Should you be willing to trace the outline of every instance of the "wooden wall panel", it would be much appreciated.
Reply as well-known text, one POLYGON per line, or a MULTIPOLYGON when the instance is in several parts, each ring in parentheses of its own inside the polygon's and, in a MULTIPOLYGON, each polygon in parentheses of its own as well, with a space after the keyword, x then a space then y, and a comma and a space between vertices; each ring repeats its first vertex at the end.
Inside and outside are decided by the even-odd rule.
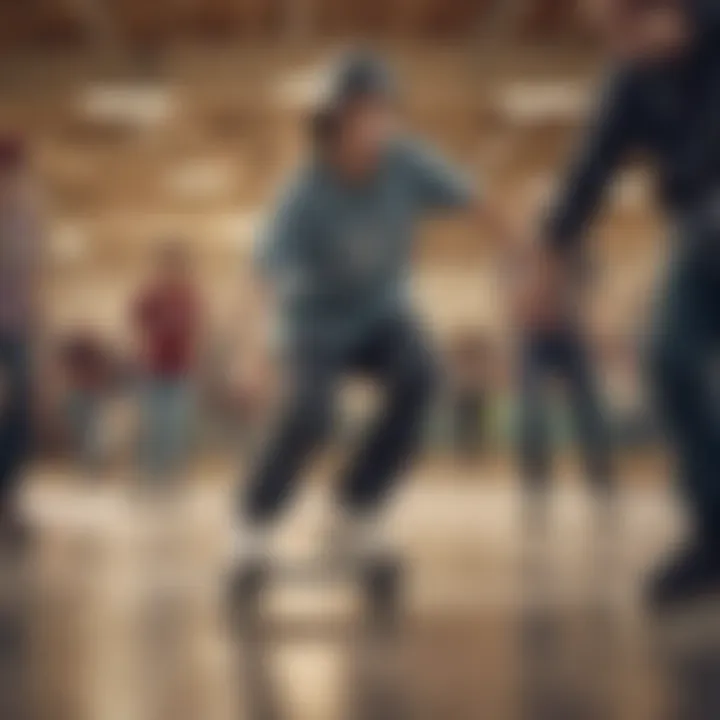
MULTIPOLYGON (((323 38, 342 36, 385 37, 411 37, 441 40, 471 38, 478 32, 482 20, 502 12, 507 0, 414 0, 103 0, 93 10, 104 14, 129 44, 157 43, 194 36, 209 39, 237 38, 257 40, 284 39, 298 27, 303 36, 323 38)), ((87 27, 81 11, 84 0, 4 0, 0 5, 0 43, 51 43, 59 41, 82 41, 87 35, 87 27)), ((523 34, 544 36, 577 31, 575 0, 531 0, 517 13, 523 34)))

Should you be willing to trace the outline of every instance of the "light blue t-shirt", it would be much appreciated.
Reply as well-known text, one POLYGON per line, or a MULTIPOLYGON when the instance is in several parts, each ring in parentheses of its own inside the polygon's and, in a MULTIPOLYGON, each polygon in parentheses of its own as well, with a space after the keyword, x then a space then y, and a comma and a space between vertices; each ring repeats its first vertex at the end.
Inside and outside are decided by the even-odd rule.
POLYGON ((408 305, 408 286, 414 238, 418 221, 433 213, 467 207, 474 198, 472 182, 421 144, 407 140, 397 140, 389 146, 378 169, 369 180, 359 184, 344 183, 330 168, 315 160, 303 167, 281 196, 259 238, 256 256, 260 269, 270 280, 279 298, 281 335, 289 345, 307 340, 340 349, 359 340, 373 324, 405 310, 408 305))

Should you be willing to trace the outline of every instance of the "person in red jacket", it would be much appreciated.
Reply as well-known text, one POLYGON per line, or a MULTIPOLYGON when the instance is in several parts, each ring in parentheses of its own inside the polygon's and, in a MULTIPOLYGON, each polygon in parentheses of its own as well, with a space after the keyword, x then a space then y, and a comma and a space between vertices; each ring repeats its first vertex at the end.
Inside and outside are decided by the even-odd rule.
POLYGON ((192 275, 190 258, 186 248, 180 241, 170 240, 160 245, 156 255, 153 275, 134 302, 132 310, 142 375, 140 459, 144 474, 167 479, 184 471, 192 438, 193 408, 193 380, 200 329, 200 301, 195 280, 192 275))

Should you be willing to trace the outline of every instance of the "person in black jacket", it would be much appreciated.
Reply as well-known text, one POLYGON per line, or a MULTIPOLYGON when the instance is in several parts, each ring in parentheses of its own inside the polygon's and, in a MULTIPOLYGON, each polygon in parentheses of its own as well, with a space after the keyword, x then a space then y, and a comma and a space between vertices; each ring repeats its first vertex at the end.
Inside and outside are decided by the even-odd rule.
POLYGON ((649 341, 649 373, 657 402, 679 461, 683 492, 694 524, 694 537, 650 580, 649 599, 656 607, 664 607, 720 587, 720 406, 713 394, 710 368, 720 341, 720 0, 596 0, 591 6, 615 64, 582 150, 576 155, 562 189, 549 212, 542 234, 551 262, 566 276, 573 273, 565 259, 575 256, 585 230, 600 207, 610 178, 629 153, 641 153, 651 160, 656 171, 659 197, 671 228, 673 258, 657 306, 649 341))

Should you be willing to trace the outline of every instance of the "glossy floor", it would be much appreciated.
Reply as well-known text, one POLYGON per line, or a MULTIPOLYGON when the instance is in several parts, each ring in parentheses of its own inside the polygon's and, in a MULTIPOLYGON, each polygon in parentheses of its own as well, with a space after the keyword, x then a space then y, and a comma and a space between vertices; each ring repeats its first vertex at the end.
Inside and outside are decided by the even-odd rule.
MULTIPOLYGON (((568 482, 554 494, 544 532, 529 529, 528 516, 510 478, 479 479, 474 483, 457 483, 445 478, 421 477, 398 495, 385 521, 403 570, 392 617, 379 617, 358 578, 349 573, 277 575, 267 582, 250 625, 238 622, 237 597, 230 602, 228 560, 231 537, 228 487, 212 478, 171 498, 128 494, 119 483, 104 487, 46 473, 34 479, 24 502, 36 530, 25 616, 27 651, 22 661, 37 717, 50 720, 171 720, 401 718, 425 720, 626 718, 630 720, 718 718, 712 691, 720 685, 720 655, 715 655, 709 616, 691 642, 689 622, 673 635, 668 624, 649 623, 637 601, 644 572, 681 532, 677 510, 666 493, 643 485, 623 493, 611 518, 592 505, 580 487, 568 482)), ((328 508, 322 491, 309 488, 281 524, 273 545, 273 567, 296 568, 321 555, 328 508)))

